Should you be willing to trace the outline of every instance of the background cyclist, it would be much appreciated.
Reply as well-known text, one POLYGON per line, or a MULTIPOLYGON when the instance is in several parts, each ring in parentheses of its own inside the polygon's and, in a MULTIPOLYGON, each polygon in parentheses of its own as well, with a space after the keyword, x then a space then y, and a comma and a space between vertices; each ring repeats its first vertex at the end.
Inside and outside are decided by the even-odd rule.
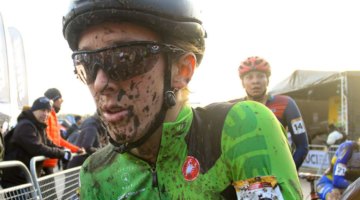
POLYGON ((346 141, 342 143, 336 151, 331 161, 330 167, 325 173, 319 180, 317 184, 317 190, 320 197, 324 200, 336 200, 340 199, 342 191, 346 189, 353 181, 360 177, 360 152, 359 150, 360 140, 356 141, 346 141))
POLYGON ((300 112, 295 102, 291 97, 283 95, 272 95, 267 93, 267 89, 269 82, 269 78, 271 74, 271 69, 269 64, 264 58, 256 57, 249 57, 241 63, 238 69, 240 80, 241 78, 242 85, 246 92, 247 96, 239 99, 232 100, 229 102, 235 102, 247 100, 256 101, 266 105, 274 114, 288 132, 288 139, 293 151, 293 157, 297 170, 301 166, 308 152, 308 141, 306 129, 300 112))

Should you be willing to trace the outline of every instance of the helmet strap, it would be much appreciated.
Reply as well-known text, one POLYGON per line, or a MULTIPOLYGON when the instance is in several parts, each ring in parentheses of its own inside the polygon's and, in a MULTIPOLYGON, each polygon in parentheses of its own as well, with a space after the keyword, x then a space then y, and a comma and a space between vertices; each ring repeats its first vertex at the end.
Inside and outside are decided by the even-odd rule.
POLYGON ((114 145, 114 151, 118 152, 119 153, 124 153, 129 151, 134 148, 138 147, 145 143, 155 132, 162 124, 164 121, 166 114, 167 110, 173 106, 176 105, 176 98, 174 90, 172 90, 171 85, 171 70, 172 66, 171 61, 171 56, 167 54, 167 65, 165 69, 164 78, 164 97, 163 104, 161 108, 159 113, 155 116, 155 120, 154 122, 146 133, 146 134, 141 137, 141 138, 134 142, 121 144, 112 139, 108 132, 108 134, 110 139, 109 140, 112 145, 114 145))

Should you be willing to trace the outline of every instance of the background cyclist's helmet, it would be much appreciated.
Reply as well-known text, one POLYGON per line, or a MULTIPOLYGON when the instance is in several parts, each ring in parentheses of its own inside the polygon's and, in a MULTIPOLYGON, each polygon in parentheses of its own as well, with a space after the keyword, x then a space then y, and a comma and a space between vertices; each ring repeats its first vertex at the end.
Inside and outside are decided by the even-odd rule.
MULTIPOLYGON (((192 1, 186 0, 127 0, 123 1, 115 0, 72 0, 68 12, 63 18, 63 34, 69 45, 72 50, 78 50, 78 41, 81 33, 90 26, 98 24, 105 21, 118 22, 134 22, 152 29, 161 35, 169 35, 193 44, 199 48, 204 50, 204 39, 206 35, 205 31, 199 18, 199 12, 196 11, 192 1)), ((199 64, 202 58, 202 55, 196 55, 199 64)))
POLYGON ((239 71, 240 78, 243 79, 244 76, 249 72, 253 71, 257 71, 265 73, 267 76, 268 78, 271 74, 271 70, 270 66, 266 60, 262 58, 255 56, 254 57, 250 57, 241 63, 238 69, 239 71))

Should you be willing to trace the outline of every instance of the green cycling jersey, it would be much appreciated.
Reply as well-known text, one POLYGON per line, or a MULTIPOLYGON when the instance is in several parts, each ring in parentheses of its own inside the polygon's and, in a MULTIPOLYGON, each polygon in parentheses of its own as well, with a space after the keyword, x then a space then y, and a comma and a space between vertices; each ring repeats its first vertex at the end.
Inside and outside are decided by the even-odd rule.
POLYGON ((255 102, 245 102, 235 103, 227 110, 220 125, 220 129, 214 133, 214 120, 205 119, 208 114, 205 109, 197 110, 185 105, 175 121, 164 123, 160 147, 156 164, 151 164, 129 153, 118 153, 114 151, 114 147, 110 145, 98 151, 88 158, 81 169, 80 178, 81 183, 80 192, 81 199, 196 199, 224 199, 233 198, 242 194, 238 187, 240 183, 251 183, 245 181, 261 177, 272 177, 273 186, 278 188, 283 199, 296 200, 303 199, 299 181, 286 138, 285 138, 282 127, 272 112, 263 105, 255 102), (204 129, 198 128, 200 126, 206 127, 204 129))

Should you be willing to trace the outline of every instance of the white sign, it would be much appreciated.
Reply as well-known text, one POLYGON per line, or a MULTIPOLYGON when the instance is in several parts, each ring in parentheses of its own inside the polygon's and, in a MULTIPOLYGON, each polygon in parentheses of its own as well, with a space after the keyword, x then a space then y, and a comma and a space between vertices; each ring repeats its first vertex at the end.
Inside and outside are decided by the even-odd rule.
POLYGON ((322 169, 327 168, 330 166, 330 161, 328 153, 324 151, 318 150, 309 150, 307 156, 302 165, 302 167, 317 168, 317 169, 322 168, 322 169))

